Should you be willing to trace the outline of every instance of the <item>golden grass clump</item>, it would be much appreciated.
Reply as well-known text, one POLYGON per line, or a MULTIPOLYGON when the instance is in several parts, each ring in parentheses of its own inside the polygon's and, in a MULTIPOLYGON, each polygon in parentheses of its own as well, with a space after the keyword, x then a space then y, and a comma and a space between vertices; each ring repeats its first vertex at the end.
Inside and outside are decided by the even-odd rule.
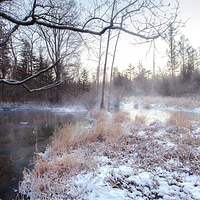
POLYGON ((79 146, 89 143, 94 142, 102 142, 106 141, 106 143, 111 142, 112 142, 116 143, 123 133, 122 123, 126 122, 127 121, 131 119, 124 113, 118 113, 113 116, 113 118, 105 111, 101 111, 91 110, 90 115, 96 119, 91 128, 79 127, 74 126, 66 125, 59 131, 54 135, 52 142, 52 149, 59 154, 59 152, 65 152, 69 153, 71 149, 75 149, 79 146))
MULTIPOLYGON (((66 187, 66 183, 70 187, 71 183, 71 179, 70 178, 75 176, 81 172, 81 171, 86 170, 93 171, 97 167, 97 163, 95 161, 94 157, 90 156, 84 156, 77 152, 78 153, 69 154, 61 156, 58 156, 53 159, 47 161, 45 158, 38 156, 33 170, 31 172, 28 170, 24 170, 23 176, 26 181, 24 186, 24 182, 20 182, 19 189, 20 193, 24 194, 28 194, 30 191, 33 192, 32 199, 47 199, 44 197, 51 197, 49 199, 56 199, 57 195, 61 195, 66 191, 71 189, 66 187)), ((57 198, 60 199, 62 198, 57 198)))
POLYGON ((56 133, 55 132, 52 140, 52 144, 51 146, 53 147, 54 151, 59 151, 57 152, 61 151, 68 152, 70 148, 73 144, 74 140, 73 142, 74 136, 73 138, 74 131, 73 127, 68 124, 67 124, 57 132, 56 133))
POLYGON ((55 194, 61 194, 64 190, 62 182, 64 176, 66 184, 70 184, 70 177, 76 176, 79 173, 83 171, 93 171, 97 166, 97 162, 94 158, 102 143, 106 145, 115 143, 119 142, 119 138, 122 136, 123 132, 122 124, 118 121, 125 121, 124 115, 118 115, 113 122, 111 115, 107 114, 108 118, 105 111, 93 111, 92 115, 93 114, 97 119, 90 128, 79 126, 81 127, 66 125, 56 133, 52 139, 52 144, 48 148, 45 154, 37 154, 36 156, 34 168, 31 172, 29 171, 24 171, 23 174, 25 180, 20 187, 20 192, 23 194, 27 194, 30 190, 34 192, 35 198, 40 197, 44 194, 50 195, 55 194), (37 184, 32 183, 36 180, 37 184))
POLYGON ((132 124, 136 126, 145 126, 146 124, 146 116, 144 115, 136 115, 134 121, 133 119, 133 123, 132 124))
POLYGON ((187 116, 182 113, 184 112, 174 112, 174 114, 173 112, 167 122, 171 124, 176 125, 180 127, 185 127, 190 128, 191 126, 191 124, 188 117, 187 116))
POLYGON ((115 114, 114 115, 112 119, 114 123, 119 122, 117 123, 121 123, 125 122, 130 121, 130 116, 129 118, 128 114, 121 112, 119 112, 115 114))
POLYGON ((108 112, 104 110, 99 110, 91 109, 89 112, 89 116, 95 119, 95 120, 102 121, 107 120, 108 116, 108 112))
POLYGON ((98 123, 89 130, 87 132, 83 132, 83 134, 79 137, 82 142, 82 143, 91 142, 103 142, 105 141, 106 143, 111 142, 116 143, 123 133, 123 129, 121 124, 117 122, 113 123, 110 121, 107 122, 103 121, 98 123))
POLYGON ((81 156, 82 155, 78 152, 75 153, 67 154, 60 156, 54 157, 52 160, 48 161, 46 159, 38 157, 37 158, 34 170, 37 176, 37 178, 41 178, 46 172, 50 171, 55 172, 57 173, 57 177, 61 177, 63 173, 67 173, 69 175, 73 175, 79 173, 81 170, 86 169, 90 169, 90 170, 94 168, 95 164, 89 156, 85 157, 81 156))

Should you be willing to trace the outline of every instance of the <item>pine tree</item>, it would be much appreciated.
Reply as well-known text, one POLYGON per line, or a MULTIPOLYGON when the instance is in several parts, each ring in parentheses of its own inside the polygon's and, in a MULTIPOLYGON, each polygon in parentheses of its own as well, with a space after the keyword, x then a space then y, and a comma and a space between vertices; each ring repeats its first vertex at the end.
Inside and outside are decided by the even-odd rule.
POLYGON ((179 54, 181 67, 181 71, 182 81, 186 83, 190 80, 191 76, 194 71, 195 65, 195 60, 197 56, 196 55, 195 49, 191 46, 189 40, 183 35, 182 35, 179 42, 179 54))
MULTIPOLYGON (((6 44, 0 47, 0 78, 4 79, 5 78, 9 75, 9 72, 11 68, 11 66, 9 54, 9 49, 8 44, 6 44)), ((0 38, 1 40, 4 34, 3 27, 4 25, 1 21, 0 24, 0 38)))
POLYGON ((33 74, 36 67, 36 62, 37 60, 34 52, 32 48, 31 47, 30 43, 26 40, 24 40, 23 43, 23 45, 21 49, 21 58, 18 69, 18 79, 21 80, 26 78, 32 75, 33 74))
MULTIPOLYGON (((8 44, 6 44, 0 47, 0 78, 3 79, 7 78, 9 75, 9 74, 11 67, 10 59, 9 54, 9 49, 8 44)), ((1 96, 0 101, 5 102, 6 100, 6 86, 3 84, 1 84, 0 87, 1 96)), ((0 39, 2 39, 4 35, 4 31, 3 30, 4 25, 0 20, 0 39)))
MULTIPOLYGON (((38 76, 36 80, 37 80, 37 87, 39 87, 53 83, 54 80, 53 75, 53 70, 50 70, 38 76)), ((40 49, 39 54, 39 59, 38 57, 37 62, 35 68, 35 72, 41 71, 42 70, 48 67, 48 60, 45 60, 43 55, 42 53, 42 49, 40 49)))
POLYGON ((79 82, 79 91, 82 91, 82 93, 88 92, 90 89, 90 85, 88 71, 85 69, 83 69, 83 70, 80 77, 79 82))

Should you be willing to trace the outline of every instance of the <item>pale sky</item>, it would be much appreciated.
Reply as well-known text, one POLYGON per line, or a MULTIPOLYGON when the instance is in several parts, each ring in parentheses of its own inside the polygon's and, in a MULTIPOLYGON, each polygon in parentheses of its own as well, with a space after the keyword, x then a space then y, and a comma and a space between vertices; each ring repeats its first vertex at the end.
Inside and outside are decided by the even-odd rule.
MULTIPOLYGON (((121 70, 126 69, 130 63, 135 66, 140 61, 142 61, 143 65, 146 69, 152 70, 153 62, 153 54, 151 50, 147 55, 150 45, 148 44, 138 45, 136 46, 131 44, 133 41, 133 37, 127 34, 123 34, 119 42, 117 51, 115 65, 113 66, 117 66, 121 70)), ((200 48, 200 0, 180 0, 180 4, 178 20, 180 20, 183 22, 187 21, 186 27, 180 29, 181 34, 184 34, 189 40, 191 44, 195 49, 200 48)), ((168 47, 167 43, 158 39, 156 42, 156 49, 157 47, 156 56, 156 68, 160 67, 163 69, 166 65, 167 58, 166 54, 166 50, 168 47)), ((88 66, 92 65, 95 69, 95 63, 89 62, 84 62, 84 65, 88 66)), ((181 35, 179 35, 175 39, 179 39, 181 35)), ((167 0, 172 2, 175 0, 167 0)))
POLYGON ((196 48, 200 47, 200 9, 200 1, 198 0, 180 0, 180 17, 178 18, 185 20, 189 19, 188 20, 186 24, 186 28, 182 29, 183 32, 190 41, 194 48, 196 48))
MULTIPOLYGON (((121 40, 119 45, 118 50, 116 61, 116 65, 123 68, 127 68, 129 64, 130 63, 136 66, 140 59, 141 60, 145 68, 150 69, 152 69, 153 63, 153 54, 151 50, 148 54, 148 52, 150 44, 139 45, 135 46, 130 44, 131 42, 131 37, 133 36, 129 36, 124 34, 124 36, 123 40, 121 40)), ((180 29, 181 34, 183 34, 188 38, 191 43, 191 44, 195 49, 200 48, 200 0, 180 0, 180 6, 178 20, 180 20, 184 22, 187 21, 186 26, 186 27, 180 29)), ((156 47, 158 51, 156 53, 156 66, 159 67, 163 68, 165 67, 167 58, 166 53, 166 49, 168 48, 168 44, 165 42, 159 39, 155 41, 156 47)), ((179 39, 181 35, 178 35, 176 39, 179 39)))

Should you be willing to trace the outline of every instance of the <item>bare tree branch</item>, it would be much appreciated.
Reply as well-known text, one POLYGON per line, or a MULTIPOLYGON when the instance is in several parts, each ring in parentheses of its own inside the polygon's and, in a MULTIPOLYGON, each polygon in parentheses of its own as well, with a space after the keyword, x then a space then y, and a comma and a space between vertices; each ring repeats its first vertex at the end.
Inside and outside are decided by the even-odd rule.
MULTIPOLYGON (((120 26, 121 27, 117 26, 112 26, 114 27, 109 28, 115 30, 120 30, 131 35, 139 37, 143 39, 149 40, 154 39, 156 39, 161 36, 161 33, 157 33, 156 35, 151 36, 147 36, 137 33, 130 31, 120 26)), ((165 32, 165 31, 166 30, 162 31, 165 32)))
POLYGON ((9 15, 2 11, 0 11, 0 16, 5 19, 6 19, 11 22, 18 25, 29 26, 34 24, 35 22, 36 21, 32 19, 28 21, 22 20, 15 18, 10 15, 9 15))
POLYGON ((59 85, 60 85, 61 81, 56 81, 56 82, 52 84, 46 85, 42 87, 34 89, 30 89, 27 85, 23 84, 22 85, 27 91, 31 93, 37 91, 45 90, 50 89, 59 85))
MULTIPOLYGON (((130 4, 129 4, 117 12, 113 18, 113 21, 119 14, 120 13, 121 13, 125 10, 138 2, 140 0, 135 0, 135 1, 130 4)), ((142 7, 141 5, 140 7, 142 7)), ((143 3, 144 5, 144 2, 143 3)), ((137 10, 138 10, 138 9, 137 8, 137 10)), ((135 9, 135 11, 136 11, 136 10, 135 9)), ((132 11, 131 10, 131 12, 132 12, 132 11)), ((133 10, 133 12, 134 12, 134 11, 133 10)))
POLYGON ((82 29, 84 29, 88 23, 94 20, 99 20, 108 24, 111 22, 108 22, 105 20, 99 17, 94 17, 92 18, 91 18, 84 24, 82 29))
MULTIPOLYGON (((21 26, 30 26, 34 25, 42 31, 39 34, 45 41, 49 55, 52 61, 53 65, 36 73, 29 77, 21 81, 10 79, 0 79, 0 83, 3 83, 11 85, 23 85, 24 88, 30 92, 43 90, 52 88, 60 84, 60 76, 62 72, 62 68, 59 64, 61 55, 70 56, 75 54, 79 45, 76 40, 74 40, 78 45, 74 50, 69 49, 71 48, 68 38, 66 42, 64 42, 64 35, 60 34, 61 30, 66 30, 78 33, 83 40, 81 34, 84 33, 100 36, 104 34, 109 29, 109 33, 106 56, 107 56, 111 30, 118 30, 139 38, 151 41, 160 37, 165 38, 165 33, 169 27, 170 24, 174 23, 178 14, 176 8, 175 12, 169 14, 168 10, 165 9, 169 6, 163 5, 163 1, 159 0, 155 2, 151 0, 136 0, 118 1, 114 0, 109 4, 103 3, 95 7, 94 13, 84 20, 75 23, 74 19, 78 14, 70 14, 70 10, 74 4, 66 4, 69 11, 65 9, 62 13, 58 13, 57 9, 59 5, 51 3, 47 3, 43 5, 37 4, 37 0, 33 0, 32 5, 30 5, 30 11, 28 15, 22 19, 18 15, 0 8, 0 18, 8 21, 14 24, 10 31, 0 40, 0 46, 3 46, 9 39, 12 34, 21 26), (56 76, 59 75, 55 83, 35 89, 29 89, 24 83, 53 68, 55 69, 56 76), (62 54, 61 49, 66 45, 66 50, 62 54), (57 35, 60 40, 54 40, 57 35), (103 25, 99 28, 99 21, 103 25), (96 11, 99 11, 99 16, 96 15, 96 11), (62 20, 65 15, 67 20, 62 20), (52 29, 52 32, 48 31, 52 29)), ((105 74, 106 64, 105 63, 104 74, 105 74)), ((106 57, 105 62, 108 62, 106 57)), ((1 4, 2 0, 0 0, 1 4)))
POLYGON ((31 76, 30 76, 27 78, 20 81, 12 79, 0 79, 0 83, 4 83, 10 85, 19 85, 23 84, 32 79, 35 78, 41 74, 46 72, 56 66, 61 59, 61 58, 57 60, 54 64, 49 67, 39 71, 31 76))
MULTIPOLYGON (((42 13, 36 14, 35 11, 37 6, 41 8, 42 8, 41 5, 37 5, 37 0, 34 0, 32 8, 30 14, 22 20, 18 19, 3 11, 0 11, 0 17, 9 21, 15 24, 16 24, 0 42, 0 46, 1 46, 7 42, 11 34, 17 30, 19 26, 28 26, 36 24, 42 26, 54 29, 67 30, 82 33, 86 33, 94 35, 101 35, 105 33, 108 29, 117 29, 125 32, 134 36, 137 36, 144 39, 155 39, 161 36, 161 32, 157 30, 155 31, 153 35, 149 36, 151 35, 145 36, 144 34, 140 34, 140 32, 134 32, 131 30, 129 30, 123 26, 116 26, 117 21, 117 17, 121 14, 124 18, 127 16, 139 11, 143 8, 145 8, 155 17, 159 18, 160 17, 155 15, 157 14, 151 9, 156 9, 163 13, 164 12, 160 7, 164 6, 161 4, 156 5, 156 4, 151 1, 150 2, 142 1, 141 4, 138 4, 138 9, 136 6, 137 3, 139 3, 139 0, 136 0, 120 9, 116 12, 112 19, 110 19, 111 23, 107 26, 102 27, 102 29, 98 31, 99 30, 91 29, 86 29, 87 24, 92 21, 96 20, 100 20, 106 24, 108 23, 107 20, 103 19, 103 17, 95 17, 97 16, 92 17, 85 22, 82 26, 75 26, 68 23, 69 24, 63 24, 55 22, 54 22, 44 17, 50 15, 47 13, 42 13), (156 32, 160 32, 157 35, 156 32)), ((153 23, 151 27, 149 21, 145 21, 149 25, 149 29, 153 27, 155 29, 157 25, 153 23)), ((167 17, 166 20, 163 18, 159 20, 165 21, 160 25, 161 26, 163 25, 168 26, 166 23, 167 17)), ((176 18, 177 14, 177 12, 176 12, 172 18, 176 18)), ((49 9, 55 9, 51 7, 50 7, 49 9)), ((46 8, 46 5, 42 7, 46 8)), ((146 29, 144 29, 140 31, 144 31, 146 29)), ((131 17, 129 17, 130 19, 131 21, 131 17)), ((147 28, 146 31, 148 31, 147 28)))

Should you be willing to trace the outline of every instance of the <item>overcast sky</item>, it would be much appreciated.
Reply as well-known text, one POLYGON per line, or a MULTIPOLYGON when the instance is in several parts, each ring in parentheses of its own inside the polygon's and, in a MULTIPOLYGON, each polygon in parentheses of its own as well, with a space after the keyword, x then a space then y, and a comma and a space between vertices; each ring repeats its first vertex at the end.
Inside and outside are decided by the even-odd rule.
POLYGON ((198 0, 180 0, 180 10, 179 19, 182 19, 186 21, 188 19, 187 24, 186 22, 186 27, 182 29, 183 32, 190 41, 194 48, 196 48, 200 47, 200 9, 200 1, 198 0))
MULTIPOLYGON (((190 41, 192 46, 196 49, 200 47, 200 0, 180 0, 180 6, 178 20, 180 20, 184 22, 187 21, 186 26, 186 27, 180 29, 180 32, 186 36, 189 40, 190 41)), ((124 40, 120 42, 118 53, 118 56, 116 60, 116 64, 120 67, 126 68, 130 62, 134 65, 136 65, 140 59, 143 63, 144 67, 148 69, 152 69, 153 61, 153 54, 151 50, 148 54, 149 46, 150 45, 138 45, 135 47, 132 45, 130 45, 131 37, 130 37, 126 35, 124 40)), ((166 65, 166 58, 167 60, 166 52, 166 48, 168 48, 168 45, 164 42, 157 40, 156 42, 156 46, 158 51, 156 53, 156 66, 159 67, 164 68, 166 65)), ((180 39, 180 35, 179 34, 176 39, 180 39)))

